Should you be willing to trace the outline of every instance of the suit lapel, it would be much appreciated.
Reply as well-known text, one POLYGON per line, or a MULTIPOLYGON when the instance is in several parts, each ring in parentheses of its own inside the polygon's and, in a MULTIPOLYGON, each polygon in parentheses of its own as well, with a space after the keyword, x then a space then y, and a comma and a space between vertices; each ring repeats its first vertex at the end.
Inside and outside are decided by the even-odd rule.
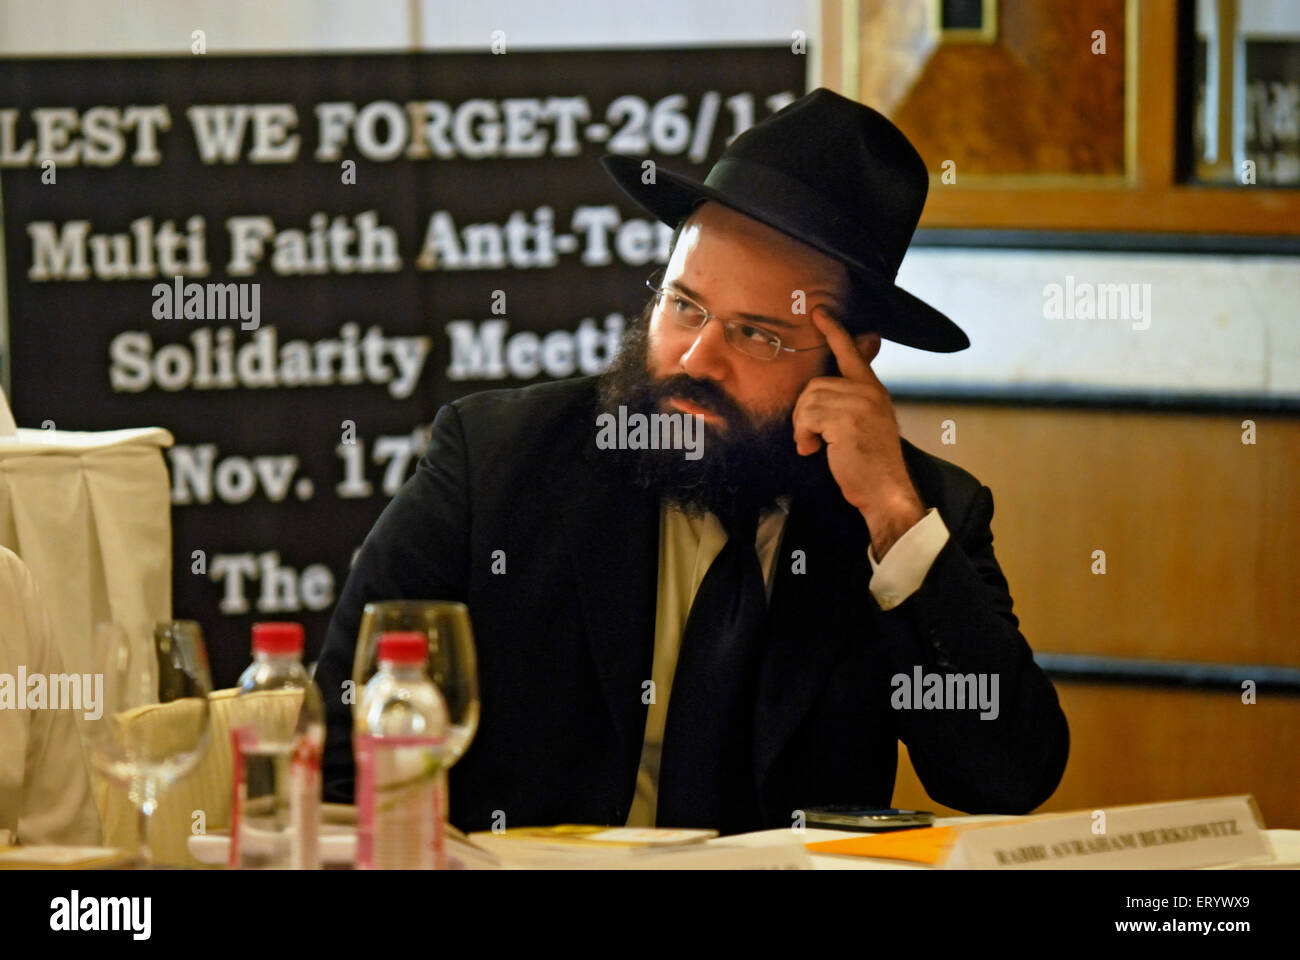
MULTIPOLYGON (((824 688, 835 663, 850 642, 867 642, 870 636, 854 636, 855 624, 861 624, 869 634, 876 609, 870 598, 871 567, 867 554, 871 536, 859 512, 845 501, 828 470, 793 501, 778 557, 765 652, 757 699, 755 757, 760 794, 775 761, 824 688), (800 575, 792 571, 792 552, 803 550, 807 569, 800 575)), ((941 502, 925 455, 906 440, 901 443, 909 476, 927 506, 941 502)))
POLYGON ((871 571, 866 554, 869 536, 859 513, 845 502, 836 486, 819 485, 793 501, 778 555, 756 706, 755 758, 760 789, 779 753, 823 689, 831 669, 850 636, 844 617, 856 596, 866 594, 871 571), (796 550, 803 551, 804 571, 795 573, 793 557, 796 550))
POLYGON ((564 514, 562 526, 574 568, 588 641, 606 703, 628 755, 639 758, 643 741, 646 707, 642 700, 642 684, 652 676, 654 626, 656 613, 659 533, 659 510, 657 497, 622 481, 588 449, 583 455, 570 458, 571 466, 556 488, 564 514))

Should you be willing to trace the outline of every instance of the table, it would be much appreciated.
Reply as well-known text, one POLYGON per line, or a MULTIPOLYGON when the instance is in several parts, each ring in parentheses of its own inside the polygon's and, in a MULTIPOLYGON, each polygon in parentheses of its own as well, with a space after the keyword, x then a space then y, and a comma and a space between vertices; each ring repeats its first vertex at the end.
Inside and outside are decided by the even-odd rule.
MULTIPOLYGON (((874 870, 932 870, 936 868, 920 864, 864 857, 817 854, 810 854, 814 869, 847 870, 859 869, 874 870)), ((1300 830, 1272 829, 1265 831, 1272 843, 1277 860, 1274 864, 1252 865, 1240 869, 1300 869, 1300 830)), ((790 844, 794 836, 787 827, 713 839, 708 843, 750 846, 760 846, 790 844)), ((831 829, 809 828, 797 838, 805 843, 843 839, 853 835, 849 832, 831 829)), ((1003 816, 982 815, 935 819, 935 826, 955 825, 974 822, 1010 819, 1003 816)), ((1238 869, 1232 865, 1207 869, 1238 869)))

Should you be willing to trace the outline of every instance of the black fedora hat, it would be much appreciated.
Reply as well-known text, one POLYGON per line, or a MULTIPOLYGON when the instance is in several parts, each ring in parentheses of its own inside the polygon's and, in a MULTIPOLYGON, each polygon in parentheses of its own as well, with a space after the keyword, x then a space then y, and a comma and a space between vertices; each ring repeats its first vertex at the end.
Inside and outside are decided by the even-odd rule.
POLYGON ((659 168, 650 184, 643 182, 642 158, 607 154, 601 161, 607 172, 632 199, 663 222, 676 226, 700 202, 711 199, 791 236, 844 263, 872 295, 872 315, 866 326, 895 342, 934 352, 954 352, 970 346, 966 334, 948 317, 896 285, 894 280, 921 214, 930 180, 923 160, 901 131, 880 113, 822 87, 798 99, 735 138, 701 183, 659 168))

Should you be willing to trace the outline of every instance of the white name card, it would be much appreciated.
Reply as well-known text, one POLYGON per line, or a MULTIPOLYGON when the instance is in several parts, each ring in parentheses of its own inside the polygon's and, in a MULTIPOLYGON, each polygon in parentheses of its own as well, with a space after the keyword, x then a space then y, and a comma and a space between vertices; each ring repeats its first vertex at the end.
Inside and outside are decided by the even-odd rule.
POLYGON ((962 869, 1092 869, 1195 868, 1251 861, 1272 861, 1273 853, 1252 795, 1243 795, 1040 815, 1014 821, 960 826, 942 867, 962 869))

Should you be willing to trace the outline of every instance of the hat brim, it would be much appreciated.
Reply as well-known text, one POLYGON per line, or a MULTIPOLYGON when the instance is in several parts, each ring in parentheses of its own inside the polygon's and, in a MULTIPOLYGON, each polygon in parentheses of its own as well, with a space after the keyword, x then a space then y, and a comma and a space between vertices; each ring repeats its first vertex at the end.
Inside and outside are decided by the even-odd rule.
POLYGON ((647 184, 643 180, 642 159, 623 155, 607 155, 601 158, 602 166, 619 187, 638 205, 661 221, 674 227, 702 201, 713 200, 774 228, 844 263, 873 295, 873 314, 866 322, 867 329, 877 331, 885 339, 926 351, 947 353, 960 351, 970 346, 969 338, 954 322, 941 312, 874 271, 850 254, 824 243, 793 222, 786 221, 776 211, 764 209, 755 204, 739 201, 705 184, 659 168, 655 170, 655 182, 647 184))

